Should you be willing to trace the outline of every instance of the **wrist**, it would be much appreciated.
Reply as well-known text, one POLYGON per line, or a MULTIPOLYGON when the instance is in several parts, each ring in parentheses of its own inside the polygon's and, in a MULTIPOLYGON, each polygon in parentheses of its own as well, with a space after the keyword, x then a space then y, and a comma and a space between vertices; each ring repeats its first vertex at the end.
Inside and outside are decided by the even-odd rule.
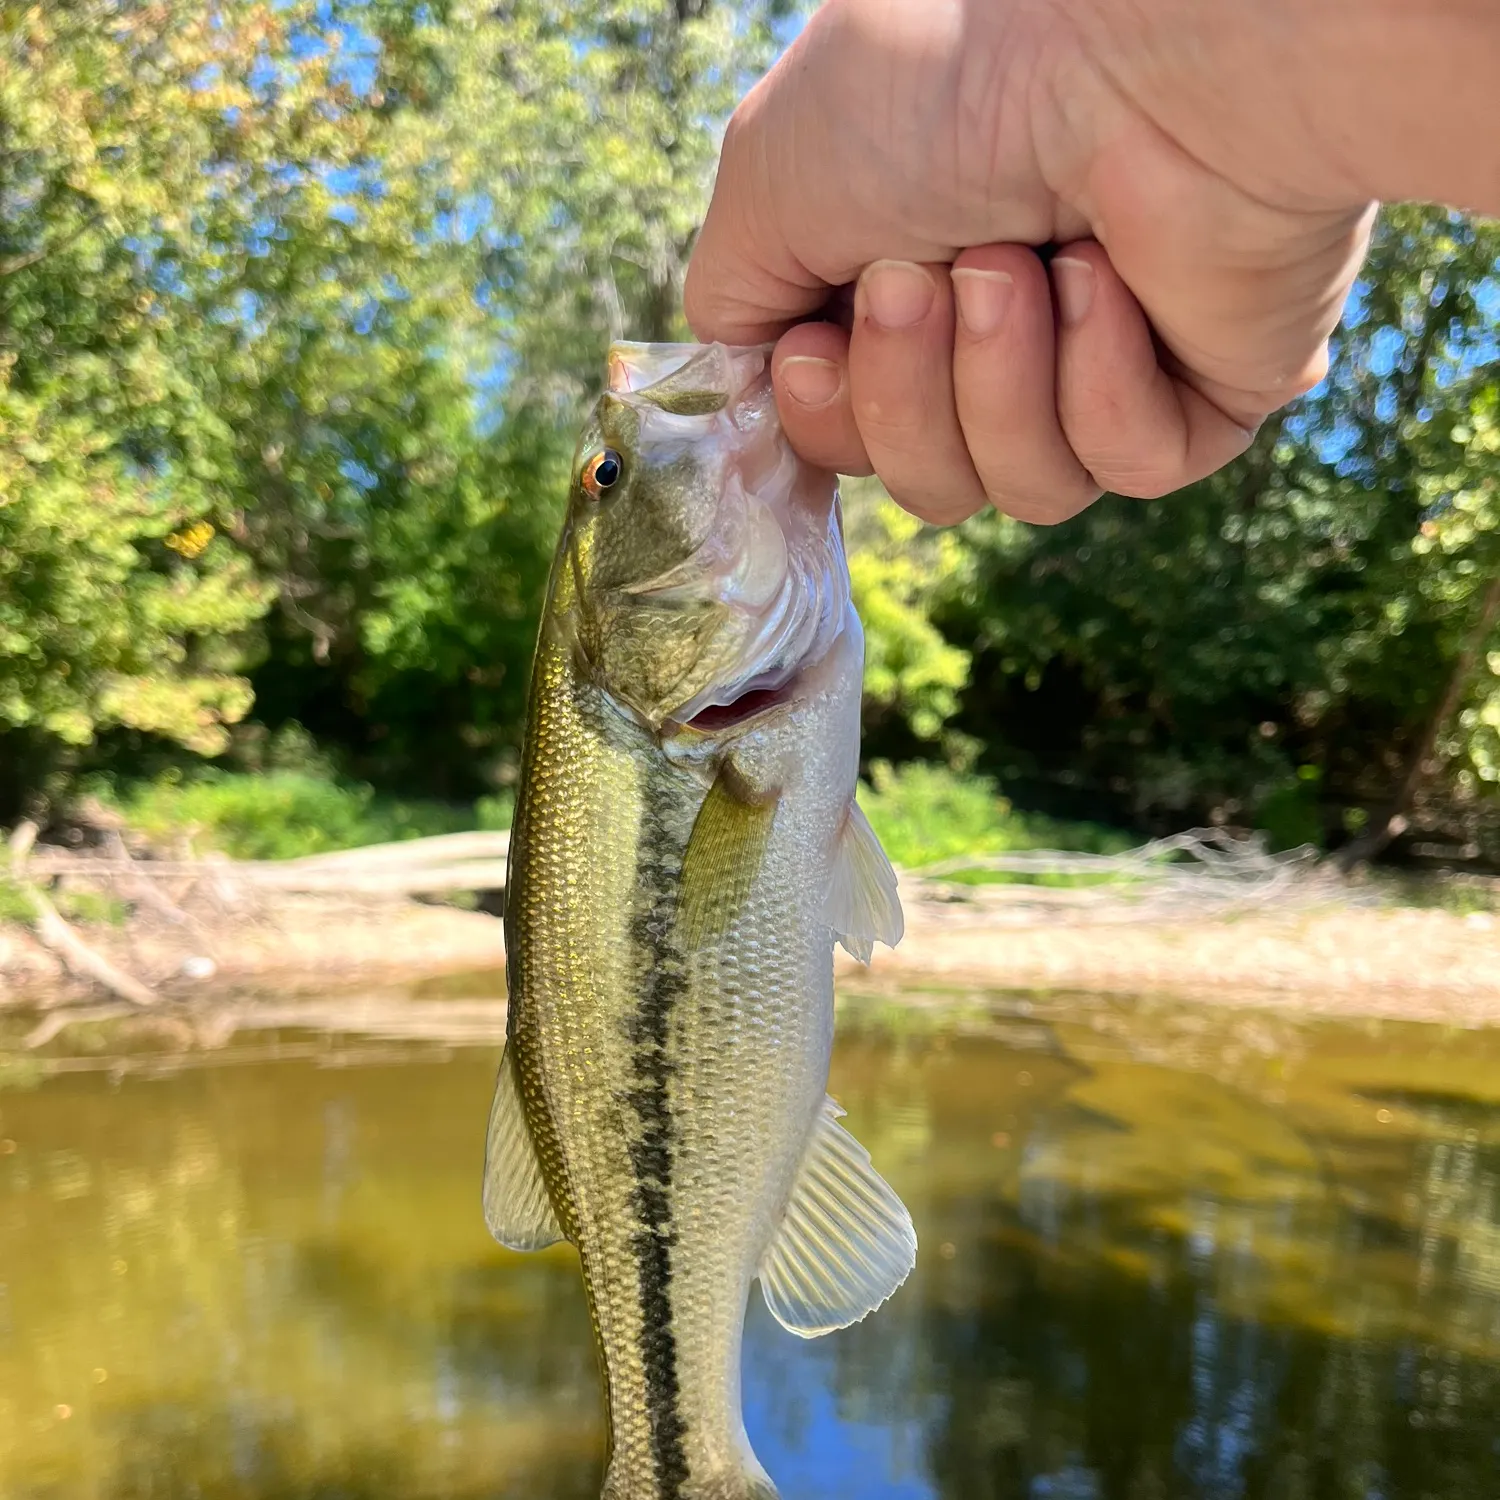
POLYGON ((1309 107, 1345 174, 1368 197, 1386 201, 1417 200, 1442 203, 1489 214, 1500 214, 1500 7, 1491 0, 1321 0, 1309 6, 1309 56, 1319 59, 1317 74, 1304 84, 1312 101, 1309 107))

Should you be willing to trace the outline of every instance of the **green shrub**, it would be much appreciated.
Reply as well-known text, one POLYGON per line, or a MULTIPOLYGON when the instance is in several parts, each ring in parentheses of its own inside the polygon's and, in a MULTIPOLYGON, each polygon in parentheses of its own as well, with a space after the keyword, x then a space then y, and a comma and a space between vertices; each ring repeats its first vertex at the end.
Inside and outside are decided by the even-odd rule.
POLYGON ((1270 848, 1279 852, 1306 845, 1322 847, 1326 837, 1319 808, 1320 776, 1316 767, 1304 766, 1298 769, 1296 778, 1280 784, 1262 798, 1255 810, 1255 826, 1266 833, 1270 848))
MULTIPOLYGON (((69 921, 97 925, 123 926, 128 916, 128 906, 113 895, 85 888, 47 892, 60 915, 69 921)), ((36 913, 29 898, 16 882, 6 877, 0 877, 0 923, 8 922, 29 924, 35 919, 36 913)))
POLYGON ((509 789, 498 793, 480 798, 475 805, 475 825, 481 831, 504 831, 510 828, 514 811, 515 796, 509 789))
MULTIPOLYGON (((1065 822, 1016 810, 986 777, 958 774, 943 766, 917 762, 895 768, 881 761, 870 767, 870 785, 861 785, 859 801, 894 864, 912 870, 959 857, 993 855, 1040 848, 1112 855, 1130 848, 1137 842, 1126 834, 1094 824, 1065 822)), ((1079 884, 1104 877, 1037 877, 1045 884, 1079 884)), ((973 872, 956 878, 972 881, 1025 878, 973 872)))
POLYGON ((284 859, 341 849, 468 830, 480 826, 508 826, 508 807, 498 798, 485 799, 481 810, 430 801, 410 801, 379 795, 366 785, 341 782, 302 772, 282 771, 258 775, 217 772, 187 779, 172 772, 150 782, 130 785, 102 798, 116 808, 132 829, 162 844, 187 835, 198 850, 213 849, 241 859, 284 859))

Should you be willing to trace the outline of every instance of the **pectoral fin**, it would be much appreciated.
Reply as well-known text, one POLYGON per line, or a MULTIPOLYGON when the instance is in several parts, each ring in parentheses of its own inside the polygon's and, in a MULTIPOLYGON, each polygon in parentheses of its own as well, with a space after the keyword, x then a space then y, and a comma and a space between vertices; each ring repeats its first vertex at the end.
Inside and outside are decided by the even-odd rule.
POLYGON ((512 1047, 508 1043, 502 1057, 488 1128, 483 1189, 483 1209, 488 1228, 498 1243, 517 1251, 539 1250, 564 1238, 548 1194, 536 1148, 525 1115, 512 1047))
POLYGON ((747 900, 763 861, 777 805, 778 793, 759 794, 745 783, 730 759, 724 762, 699 812, 684 856, 679 919, 687 948, 692 949, 722 935, 747 900))
POLYGON ((894 948, 904 934, 904 921, 895 871, 858 803, 851 799, 844 827, 839 839, 824 916, 839 941, 854 958, 868 963, 876 940, 894 948))
POLYGON ((767 1306, 782 1325, 803 1337, 816 1337, 861 1320, 887 1300, 904 1281, 914 1265, 917 1241, 910 1216, 899 1198, 872 1167, 867 1151, 836 1122, 843 1112, 831 1098, 825 1100, 780 1229, 764 1257, 758 1272, 767 1306))

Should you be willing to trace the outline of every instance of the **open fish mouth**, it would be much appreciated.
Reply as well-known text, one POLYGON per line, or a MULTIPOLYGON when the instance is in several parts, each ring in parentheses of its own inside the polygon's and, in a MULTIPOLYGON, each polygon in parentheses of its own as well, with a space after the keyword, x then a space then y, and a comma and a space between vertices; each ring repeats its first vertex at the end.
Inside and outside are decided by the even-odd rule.
POLYGON ((609 386, 678 413, 692 406, 695 392, 721 399, 686 416, 668 415, 668 422, 701 424, 703 440, 722 444, 726 455, 721 499, 712 529, 691 555, 659 576, 629 586, 625 593, 657 603, 718 603, 736 614, 744 635, 732 663, 717 680, 671 711, 671 719, 703 729, 735 726, 788 700, 795 678, 831 651, 844 627, 850 596, 835 476, 802 462, 787 442, 777 414, 769 369, 769 349, 731 349, 723 346, 614 344, 609 355, 609 386))
POLYGON ((785 706, 795 698, 796 677, 792 677, 784 686, 776 688, 751 687, 730 702, 710 704, 685 721, 686 726, 704 733, 716 733, 743 725, 765 713, 785 706))

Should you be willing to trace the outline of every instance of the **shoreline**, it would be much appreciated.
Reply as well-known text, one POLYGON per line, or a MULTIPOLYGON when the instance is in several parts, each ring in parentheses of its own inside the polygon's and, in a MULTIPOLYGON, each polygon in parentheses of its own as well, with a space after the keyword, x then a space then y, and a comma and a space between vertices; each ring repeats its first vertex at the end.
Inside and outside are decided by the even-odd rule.
MULTIPOLYGON (((1122 919, 1119 907, 1106 901, 1077 904, 1066 916, 919 889, 906 892, 907 931, 896 950, 879 949, 868 968, 837 949, 836 973, 851 988, 894 993, 934 983, 944 988, 1140 995, 1315 1014, 1415 1019, 1465 1026, 1500 1024, 1500 921, 1491 915, 1402 906, 1321 905, 1177 918, 1122 919)), ((164 1005, 192 1005, 233 991, 264 996, 305 994, 371 983, 415 984, 449 975, 504 972, 502 924, 486 914, 417 901, 298 896, 195 932, 90 928, 84 934, 97 951, 157 988, 164 1005)), ((42 1009, 101 1000, 99 988, 70 978, 59 961, 20 926, 0 923, 0 1009, 42 1009)))
POLYGON ((1500 920, 1487 913, 1466 914, 1408 906, 1381 907, 1319 906, 1139 922, 1012 920, 944 902, 914 901, 907 905, 907 936, 895 950, 880 950, 867 970, 839 952, 837 972, 842 979, 892 991, 926 982, 948 987, 1089 993, 1121 997, 1146 995, 1206 1005, 1288 1011, 1308 1015, 1418 1020, 1469 1027, 1500 1025, 1500 920))

